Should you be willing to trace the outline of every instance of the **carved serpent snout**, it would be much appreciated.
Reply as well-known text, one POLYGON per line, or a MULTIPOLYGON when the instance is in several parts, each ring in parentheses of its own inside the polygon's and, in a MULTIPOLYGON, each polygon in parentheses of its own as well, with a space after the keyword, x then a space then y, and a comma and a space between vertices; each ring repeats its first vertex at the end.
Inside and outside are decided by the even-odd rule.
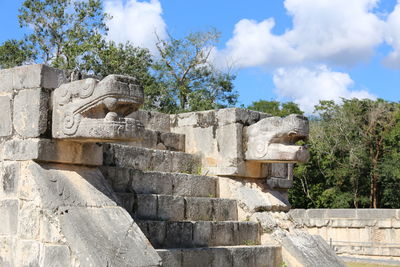
POLYGON ((53 96, 53 122, 52 133, 54 138, 63 139, 78 139, 85 142, 108 141, 119 140, 124 141, 137 140, 142 134, 144 127, 140 122, 130 118, 124 118, 129 114, 137 110, 142 105, 144 98, 143 89, 137 82, 135 78, 118 75, 110 75, 100 81, 92 78, 72 82, 61 86, 54 91, 53 96))
POLYGON ((308 138, 309 126, 307 118, 303 116, 293 114, 284 118, 278 117, 272 117, 266 118, 250 126, 245 129, 246 143, 245 159, 250 160, 264 162, 304 162, 308 160, 309 154, 307 147, 295 145, 296 142, 300 140, 305 140, 308 138))

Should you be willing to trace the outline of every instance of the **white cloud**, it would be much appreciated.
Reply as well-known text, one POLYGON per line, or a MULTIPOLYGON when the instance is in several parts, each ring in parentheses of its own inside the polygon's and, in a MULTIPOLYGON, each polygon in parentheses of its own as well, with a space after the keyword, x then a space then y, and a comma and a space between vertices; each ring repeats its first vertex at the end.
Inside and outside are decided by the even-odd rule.
POLYGON ((262 66, 270 68, 307 63, 318 63, 344 65, 352 65, 367 59, 373 54, 375 47, 383 41, 384 23, 372 11, 379 0, 284 0, 285 7, 293 19, 293 28, 280 35, 276 35, 271 32, 275 25, 273 18, 259 22, 243 19, 236 24, 233 37, 227 43, 226 49, 221 52, 220 57, 225 57, 237 63, 238 67, 262 66))
POLYGON ((387 30, 388 32, 387 41, 393 48, 393 50, 385 60, 386 65, 393 68, 400 68, 400 2, 399 0, 394 10, 389 16, 387 20, 387 30))
POLYGON ((227 42, 227 49, 221 52, 218 60, 225 58, 240 67, 248 67, 264 65, 265 64, 274 66, 287 64, 293 61, 298 61, 299 54, 292 48, 284 38, 272 34, 271 32, 275 25, 274 19, 270 18, 258 23, 256 21, 244 19, 238 22, 235 26, 233 38, 227 42))
POLYGON ((364 90, 350 90, 354 83, 348 74, 344 73, 331 71, 328 67, 322 65, 311 69, 303 67, 284 68, 280 68, 275 71, 273 77, 273 81, 276 88, 277 95, 283 99, 293 101, 299 105, 307 114, 311 114, 314 110, 314 106, 318 104, 320 100, 332 100, 340 102, 341 98, 356 98, 365 99, 363 98, 375 99, 375 96, 364 90))
POLYGON ((129 41, 135 45, 149 49, 153 54, 156 53, 156 49, 155 44, 157 40, 156 34, 162 39, 167 38, 166 29, 166 24, 162 17, 162 8, 160 2, 157 0, 152 0, 149 2, 141 2, 134 0, 128 0, 124 4, 122 0, 109 0, 105 2, 105 12, 111 15, 114 18, 108 22, 107 25, 109 29, 108 39, 118 42, 124 42, 129 41))

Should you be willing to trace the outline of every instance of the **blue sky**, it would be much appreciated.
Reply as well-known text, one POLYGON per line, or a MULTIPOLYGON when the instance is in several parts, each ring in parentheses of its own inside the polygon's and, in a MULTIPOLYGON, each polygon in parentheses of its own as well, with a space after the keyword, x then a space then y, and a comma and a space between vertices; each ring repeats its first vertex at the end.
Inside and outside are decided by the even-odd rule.
MULTIPOLYGON (((217 65, 229 64, 237 75, 235 85, 240 95, 239 104, 249 105, 253 101, 261 99, 288 101, 294 101, 309 113, 320 98, 338 100, 342 97, 378 98, 394 101, 400 100, 400 21, 400 3, 395 0, 294 0, 276 1, 256 0, 248 1, 208 0, 196 1, 172 0, 150 0, 146 1, 130 0, 105 0, 105 9, 115 17, 110 23, 110 39, 117 41, 129 41, 154 50, 154 31, 163 37, 168 32, 177 37, 181 37, 190 32, 215 27, 221 32, 221 42, 215 50, 215 61, 217 65)), ((25 32, 19 28, 17 16, 22 0, 0 0, 0 42, 13 38, 21 38, 25 32)))

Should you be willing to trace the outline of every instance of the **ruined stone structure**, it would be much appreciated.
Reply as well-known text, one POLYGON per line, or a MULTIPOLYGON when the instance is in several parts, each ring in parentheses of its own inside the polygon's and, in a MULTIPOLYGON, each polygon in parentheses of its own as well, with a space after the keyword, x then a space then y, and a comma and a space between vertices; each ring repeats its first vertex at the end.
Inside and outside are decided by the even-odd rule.
POLYGON ((319 235, 327 241, 331 247, 333 247, 337 254, 343 256, 395 261, 397 265, 400 265, 400 209, 314 209, 306 210, 300 209, 290 210, 291 217, 300 224, 305 225, 305 228, 310 234, 319 235))
POLYGON ((40 64, 0 71, 0 188, 0 266, 216 266, 280 266, 284 262, 289 266, 345 266, 321 237, 309 235, 301 224, 292 221, 288 211, 287 189, 292 185, 292 163, 307 160, 308 152, 304 147, 296 146, 295 141, 308 137, 308 123, 306 118, 293 115, 283 118, 271 117, 266 114, 242 109, 228 109, 171 115, 137 110, 143 102, 143 91, 133 78, 116 75, 109 76, 100 81, 92 78, 71 82, 63 72, 40 64))

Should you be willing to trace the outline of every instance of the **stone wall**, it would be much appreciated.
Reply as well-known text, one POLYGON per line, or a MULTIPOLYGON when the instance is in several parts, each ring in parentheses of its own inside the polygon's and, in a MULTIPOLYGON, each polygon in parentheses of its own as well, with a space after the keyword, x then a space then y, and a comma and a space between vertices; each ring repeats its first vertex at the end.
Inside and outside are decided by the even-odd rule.
POLYGON ((339 255, 370 257, 374 257, 400 260, 400 209, 311 209, 307 210, 301 209, 290 210, 291 217, 297 222, 304 225, 310 234, 319 235, 323 237, 331 247, 332 246, 339 255))
MULTIPOLYGON (((288 266, 345 266, 324 240, 303 231, 304 227, 293 222, 285 211, 291 209, 287 199, 287 189, 292 186, 293 164, 308 155, 295 141, 308 135, 308 120, 294 114, 285 118, 271 117, 267 114, 236 108, 171 115, 142 111, 127 115, 138 108, 143 99, 143 93, 132 78, 112 74, 101 81, 92 79, 69 83, 67 75, 62 71, 42 65, 31 65, 0 71, 0 181, 0 266, 161 266, 161 259, 145 235, 152 241, 163 236, 159 248, 170 248, 165 244, 174 244, 173 251, 157 251, 168 258, 170 254, 180 257, 183 266, 193 266, 184 262, 203 251, 209 256, 207 261, 228 258, 223 263, 244 266, 263 266, 270 254, 259 254, 259 247, 251 246, 225 250, 214 250, 213 246, 225 245, 231 246, 263 243, 265 253, 272 242, 276 259, 268 263, 276 266, 281 261, 281 252, 288 266), (184 192, 201 192, 193 179, 204 177, 195 174, 215 175, 215 191, 203 196, 201 208, 216 214, 216 203, 220 203, 225 217, 221 221, 197 222, 140 222, 143 232, 124 207, 124 200, 143 200, 133 189, 117 194, 100 170, 105 165, 110 166, 133 186, 132 177, 125 176, 127 168, 141 169, 141 175, 153 171, 158 178, 187 176, 174 172, 189 173, 190 181, 184 188, 184 192), (207 250, 191 250, 193 244, 210 245, 207 250), (163 230, 162 225, 174 226, 181 235, 176 235, 174 230, 163 230), (261 156, 247 152, 260 149, 261 156), (206 243, 191 243, 196 239, 206 243), (232 223, 231 219, 245 220, 232 223), (102 144, 108 142, 118 142, 118 144, 102 144), (257 263, 260 255, 263 262, 257 263), (261 225, 264 231, 261 237, 261 225)), ((181 204, 181 220, 188 219, 188 195, 176 198, 155 196, 149 191, 146 197, 150 201, 141 207, 149 212, 150 203, 156 203, 153 215, 167 214, 181 204), (167 208, 160 213, 160 199, 174 199, 174 205, 163 205, 167 208)), ((168 187, 168 183, 163 179, 157 182, 158 187, 168 187)), ((143 178, 151 189, 154 184, 149 183, 148 176, 143 178)), ((176 192, 175 183, 170 183, 172 192, 176 192)), ((133 205, 131 201, 128 208, 133 212, 133 205)), ((202 212, 193 212, 198 217, 202 212)))
POLYGON ((72 266, 159 266, 161 260, 142 232, 126 210, 119 206, 119 200, 97 166, 103 164, 103 146, 93 143, 81 143, 52 139, 51 130, 52 107, 50 101, 55 88, 68 81, 64 72, 44 65, 29 65, 0 71, 0 250, 0 267, 23 266, 72 266))

